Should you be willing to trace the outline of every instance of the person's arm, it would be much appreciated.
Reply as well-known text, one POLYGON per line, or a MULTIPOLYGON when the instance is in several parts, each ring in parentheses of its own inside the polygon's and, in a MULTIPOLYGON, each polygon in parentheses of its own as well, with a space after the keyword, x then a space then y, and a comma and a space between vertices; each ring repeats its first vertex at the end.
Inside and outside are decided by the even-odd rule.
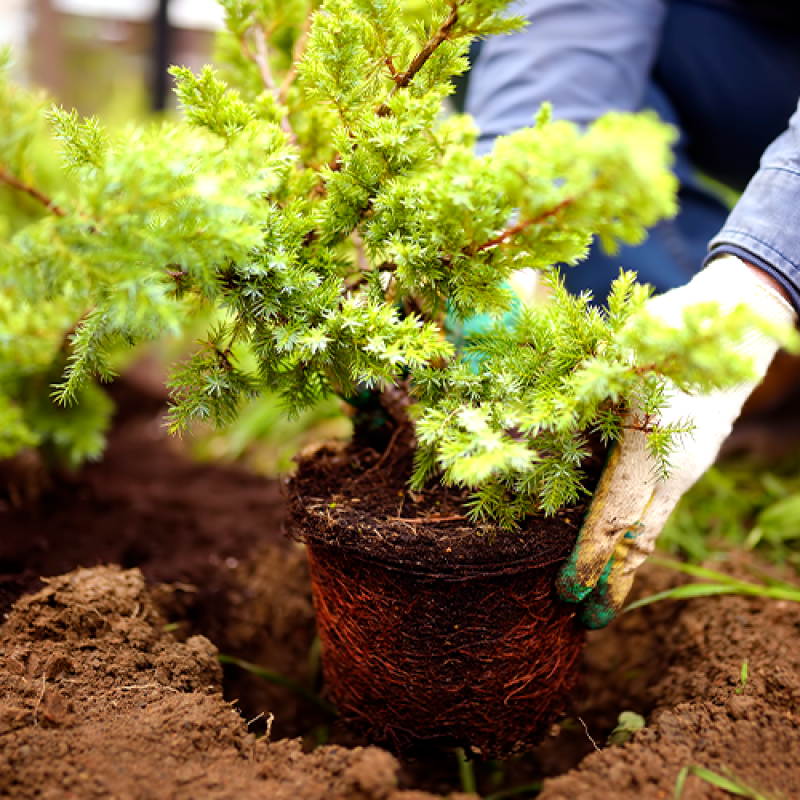
POLYGON ((470 76, 465 109, 474 117, 480 131, 478 151, 484 153, 490 150, 496 137, 531 125, 541 102, 551 101, 555 117, 583 124, 589 123, 607 111, 631 111, 640 109, 656 52, 665 11, 665 0, 522 0, 510 6, 510 13, 525 17, 529 24, 519 33, 491 38, 484 42, 470 76))
POLYGON ((737 256, 768 275, 777 283, 796 309, 800 310, 800 173, 800 103, 786 130, 764 153, 760 168, 749 184, 719 233, 711 242, 707 264, 725 253, 737 256))
MULTIPOLYGON (((656 481, 643 434, 632 430, 627 432, 609 461, 575 549, 559 576, 558 591, 565 600, 582 603, 581 613, 588 627, 601 627, 611 621, 622 606, 636 570, 654 548, 655 541, 680 498, 712 464, 748 396, 763 377, 778 348, 777 342, 766 334, 752 331, 738 348, 752 360, 755 379, 726 391, 704 396, 690 396, 676 390, 661 421, 668 422, 689 418, 695 423, 695 434, 684 438, 672 459, 675 467, 668 481, 656 481)), ((679 325, 684 307, 707 300, 719 301, 723 308, 745 303, 766 320, 779 324, 796 324, 800 307, 800 118, 800 104, 787 129, 765 152, 760 167, 717 236, 712 241, 705 267, 690 283, 651 300, 651 309, 673 325, 679 325)))

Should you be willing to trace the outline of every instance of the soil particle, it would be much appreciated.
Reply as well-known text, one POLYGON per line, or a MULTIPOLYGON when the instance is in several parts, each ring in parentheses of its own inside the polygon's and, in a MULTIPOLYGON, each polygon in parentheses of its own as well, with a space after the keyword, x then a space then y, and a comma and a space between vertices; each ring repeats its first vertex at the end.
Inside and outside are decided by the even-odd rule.
POLYGON ((18 798, 196 798, 268 797, 277 800, 434 800, 431 794, 396 791, 398 763, 387 753, 374 748, 324 747, 305 755, 298 740, 257 741, 237 712, 222 699, 215 647, 199 635, 179 644, 165 630, 139 571, 104 567, 80 570, 48 581, 46 588, 19 601, 0 631, 0 796, 18 798))

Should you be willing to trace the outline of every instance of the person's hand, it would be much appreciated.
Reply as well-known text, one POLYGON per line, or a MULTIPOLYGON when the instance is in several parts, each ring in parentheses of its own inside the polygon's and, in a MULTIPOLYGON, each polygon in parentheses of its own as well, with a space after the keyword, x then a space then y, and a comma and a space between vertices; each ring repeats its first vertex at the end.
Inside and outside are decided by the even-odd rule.
MULTIPOLYGON (((693 434, 681 436, 670 462, 672 467, 668 480, 660 480, 647 447, 646 434, 630 425, 610 455, 574 550, 557 578, 557 590, 563 600, 582 603, 581 614, 585 627, 598 628, 607 625, 622 607, 637 569, 654 548, 655 541, 680 498, 712 464, 748 396, 763 377, 778 348, 776 340, 753 329, 736 349, 751 359, 756 380, 707 395, 690 395, 673 388, 668 408, 661 414, 661 424, 691 421, 694 426, 693 434)), ((647 309, 675 327, 681 324, 683 308, 701 302, 716 300, 723 310, 744 303, 767 322, 783 325, 795 324, 797 315, 769 275, 728 254, 713 262, 687 285, 650 300, 647 309)))

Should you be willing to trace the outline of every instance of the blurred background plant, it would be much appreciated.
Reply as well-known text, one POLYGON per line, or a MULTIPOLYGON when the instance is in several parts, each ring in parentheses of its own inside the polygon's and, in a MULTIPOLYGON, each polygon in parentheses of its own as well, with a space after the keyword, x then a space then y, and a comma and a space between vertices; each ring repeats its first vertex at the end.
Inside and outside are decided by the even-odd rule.
POLYGON ((669 553, 697 563, 723 559, 727 551, 734 547, 754 550, 771 563, 790 566, 800 573, 800 453, 795 451, 770 462, 758 461, 751 457, 728 458, 715 465, 684 497, 669 521, 659 541, 660 547, 669 553))
MULTIPOLYGON (((6 46, 5 74, 0 79, 0 163, 50 197, 62 192, 58 182, 60 157, 38 111, 53 102, 87 116, 98 115, 108 131, 178 113, 169 66, 177 63, 197 70, 231 48, 230 36, 223 35, 223 9, 215 0, 121 0, 111 3, 100 0, 8 0, 0 5, 0 47, 6 46), (33 96, 38 100, 21 129, 15 107, 28 106, 33 96)), ((96 383, 85 388, 78 404, 62 407, 51 402, 49 387, 64 371, 67 338, 85 310, 66 295, 32 308, 5 286, 0 297, 0 463, 24 452, 25 456, 2 470, 0 481, 15 504, 35 496, 46 481, 45 472, 57 466, 75 467, 102 454, 113 408, 109 399, 96 383), (42 402, 18 402, 35 396, 42 402)), ((237 421, 223 432, 198 424, 183 443, 193 458, 242 462, 261 474, 285 474, 296 451, 318 440, 349 437, 351 423, 336 401, 328 401, 287 421, 278 395, 267 394, 247 404, 237 421)), ((164 385, 167 364, 193 350, 198 319, 178 337, 132 351, 122 350, 112 359, 118 373, 145 354, 150 383, 164 385)), ((0 181, 0 242, 46 213, 40 201, 0 181)), ((291 41, 287 39, 285 56, 290 55, 291 41)), ((419 2, 420 14, 428 4, 419 2)))

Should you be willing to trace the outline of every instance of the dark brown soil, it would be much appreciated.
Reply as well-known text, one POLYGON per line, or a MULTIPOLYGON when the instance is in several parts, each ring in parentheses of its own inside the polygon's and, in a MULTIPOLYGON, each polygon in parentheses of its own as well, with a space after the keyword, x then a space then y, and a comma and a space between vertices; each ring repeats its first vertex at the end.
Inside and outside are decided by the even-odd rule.
POLYGON ((296 740, 271 741, 253 736, 243 718, 221 697, 221 670, 215 658, 216 649, 205 637, 195 636, 180 644, 164 631, 164 624, 146 590, 141 572, 99 567, 51 579, 45 589, 20 601, 0 631, 0 737, 0 796, 19 798, 221 798, 266 797, 277 799, 434 800, 429 794, 396 791, 398 765, 388 753, 374 748, 323 747, 307 755, 296 740))
MULTIPOLYGON (((160 429, 161 398, 147 398, 116 387, 127 408, 117 421, 105 462, 56 479, 51 490, 35 505, 22 511, 6 504, 0 515, 0 598, 6 610, 21 593, 43 588, 39 577, 107 563, 140 568, 165 618, 159 618, 137 574, 105 570, 78 573, 48 585, 39 600, 24 599, 0 633, 0 796, 57 798, 238 797, 393 799, 395 761, 384 751, 365 750, 310 701, 231 666, 225 668, 223 701, 211 640, 222 652, 275 670, 309 688, 316 688, 314 659, 309 662, 314 626, 305 553, 283 537, 284 503, 281 486, 236 469, 191 465, 160 429), (314 743, 328 740, 348 745, 306 752, 314 743), (270 743, 249 734, 264 734, 270 713, 274 713, 270 743), (174 638, 162 628, 165 620, 177 626, 174 638), (287 736, 305 735, 303 748, 287 736)), ((546 779, 543 798, 671 798, 680 768, 696 763, 783 798, 800 797, 800 636, 800 606, 730 597, 660 604, 626 614, 606 630, 590 633, 584 655, 584 689, 565 721, 530 755, 503 763, 475 765, 483 796, 546 779), (623 709, 647 715, 650 725, 625 747, 606 748, 606 738, 623 709), (741 663, 749 664, 748 684, 738 693, 741 663)), ((433 751, 402 763, 397 778, 404 800, 454 792, 459 786, 455 757, 449 752, 433 751)), ((677 581, 675 573, 645 567, 634 590, 648 595, 677 581)), ((687 778, 685 798, 728 797, 696 777, 687 778)))
MULTIPOLYGON (((689 765, 699 765, 723 776, 733 776, 743 785, 771 797, 800 798, 800 604, 727 596, 674 604, 677 613, 669 625, 656 628, 652 633, 663 638, 655 654, 660 668, 643 697, 655 705, 648 727, 624 748, 609 748, 589 756, 576 771, 548 783, 541 800, 601 800, 612 796, 621 800, 672 797, 680 770, 689 765), (746 660, 749 674, 743 686, 740 671, 746 660)), ((689 799, 729 796, 693 775, 687 780, 683 797, 689 799)))
POLYGON ((563 559, 573 546, 588 501, 548 517, 527 518, 517 531, 504 531, 493 525, 474 525, 466 517, 467 493, 435 482, 416 493, 408 488, 413 456, 407 443, 399 444, 381 454, 368 447, 322 447, 302 460, 291 484, 292 516, 296 524, 293 535, 354 551, 361 556, 443 576, 447 574, 461 576, 470 572, 481 573, 499 562, 510 566, 535 563, 546 564, 563 559))
MULTIPOLYGON (((305 554, 284 536, 285 501, 281 482, 260 478, 237 467, 194 464, 184 456, 180 442, 167 436, 164 427, 165 393, 126 379, 110 387, 119 410, 102 464, 87 465, 77 473, 57 476, 51 488, 34 504, 20 509, 0 500, 0 616, 23 591, 35 591, 43 585, 38 577, 58 575, 74 569, 112 563, 140 569, 151 585, 163 584, 156 592, 166 615, 180 626, 179 633, 203 632, 224 652, 306 681, 309 651, 315 633, 305 554)), ((320 716, 313 706, 290 691, 277 688, 232 666, 226 683, 230 699, 253 697, 246 711, 254 716, 267 707, 276 713, 275 735, 294 736, 309 730, 320 716)))

